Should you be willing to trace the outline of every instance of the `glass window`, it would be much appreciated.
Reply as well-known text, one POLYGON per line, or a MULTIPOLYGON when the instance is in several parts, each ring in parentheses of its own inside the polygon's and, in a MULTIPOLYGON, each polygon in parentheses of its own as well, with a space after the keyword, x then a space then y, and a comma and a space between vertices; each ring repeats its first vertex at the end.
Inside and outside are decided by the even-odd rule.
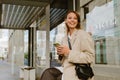
POLYGON ((37 31, 37 66, 41 66, 45 67, 46 65, 46 31, 37 31))
POLYGON ((106 64, 106 46, 105 39, 100 39, 102 40, 95 40, 95 46, 96 54, 95 58, 96 56, 96 61, 95 61, 98 65, 98 63, 101 64, 106 64))
POLYGON ((120 21, 119 23, 120 19, 120 11, 117 9, 120 8, 119 1, 120 3, 120 1, 116 0, 114 3, 114 1, 108 2, 108 3, 101 6, 97 6, 90 12, 86 15, 86 30, 89 32, 91 32, 94 39, 95 45, 96 56, 95 59, 96 64, 103 64, 116 65, 120 65, 120 21), (116 2, 117 1, 119 2, 116 2))

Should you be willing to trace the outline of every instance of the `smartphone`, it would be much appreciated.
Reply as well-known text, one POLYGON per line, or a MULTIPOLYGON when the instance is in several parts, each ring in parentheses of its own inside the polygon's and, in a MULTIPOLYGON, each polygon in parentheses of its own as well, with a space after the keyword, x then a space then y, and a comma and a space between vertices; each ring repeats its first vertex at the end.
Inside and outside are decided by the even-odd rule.
POLYGON ((57 43, 52 44, 56 47, 61 46, 59 45, 61 44, 57 43))

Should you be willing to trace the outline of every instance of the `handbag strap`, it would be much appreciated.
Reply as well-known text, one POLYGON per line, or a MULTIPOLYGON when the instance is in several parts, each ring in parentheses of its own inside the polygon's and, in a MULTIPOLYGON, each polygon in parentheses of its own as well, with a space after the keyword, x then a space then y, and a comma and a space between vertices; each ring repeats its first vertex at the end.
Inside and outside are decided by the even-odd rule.
MULTIPOLYGON (((68 36, 68 41, 69 49, 72 50, 72 47, 70 42, 70 38, 68 36)), ((75 64, 75 65, 79 65, 90 66, 90 63, 86 64, 82 63, 84 64, 80 63, 82 64, 76 63, 75 64)))
POLYGON ((68 41, 69 49, 72 50, 72 47, 70 42, 70 38, 68 36, 68 41))

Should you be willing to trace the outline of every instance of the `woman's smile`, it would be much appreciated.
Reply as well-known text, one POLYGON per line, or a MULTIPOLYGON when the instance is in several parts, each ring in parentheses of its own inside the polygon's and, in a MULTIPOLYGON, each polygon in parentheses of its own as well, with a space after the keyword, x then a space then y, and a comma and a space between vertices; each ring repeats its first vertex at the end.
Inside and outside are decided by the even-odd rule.
POLYGON ((71 28, 75 28, 78 23, 77 16, 73 13, 69 13, 71 14, 68 14, 66 21, 66 22, 70 29, 71 28))

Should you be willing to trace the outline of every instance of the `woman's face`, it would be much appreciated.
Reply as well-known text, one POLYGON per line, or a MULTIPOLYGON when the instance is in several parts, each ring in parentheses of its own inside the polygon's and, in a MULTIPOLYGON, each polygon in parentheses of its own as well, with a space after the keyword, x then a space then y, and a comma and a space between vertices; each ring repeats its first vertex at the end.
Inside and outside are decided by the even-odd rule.
POLYGON ((71 13, 68 14, 66 20, 65 18, 65 22, 70 29, 75 28, 77 25, 78 24, 78 20, 76 14, 71 12, 71 13))

